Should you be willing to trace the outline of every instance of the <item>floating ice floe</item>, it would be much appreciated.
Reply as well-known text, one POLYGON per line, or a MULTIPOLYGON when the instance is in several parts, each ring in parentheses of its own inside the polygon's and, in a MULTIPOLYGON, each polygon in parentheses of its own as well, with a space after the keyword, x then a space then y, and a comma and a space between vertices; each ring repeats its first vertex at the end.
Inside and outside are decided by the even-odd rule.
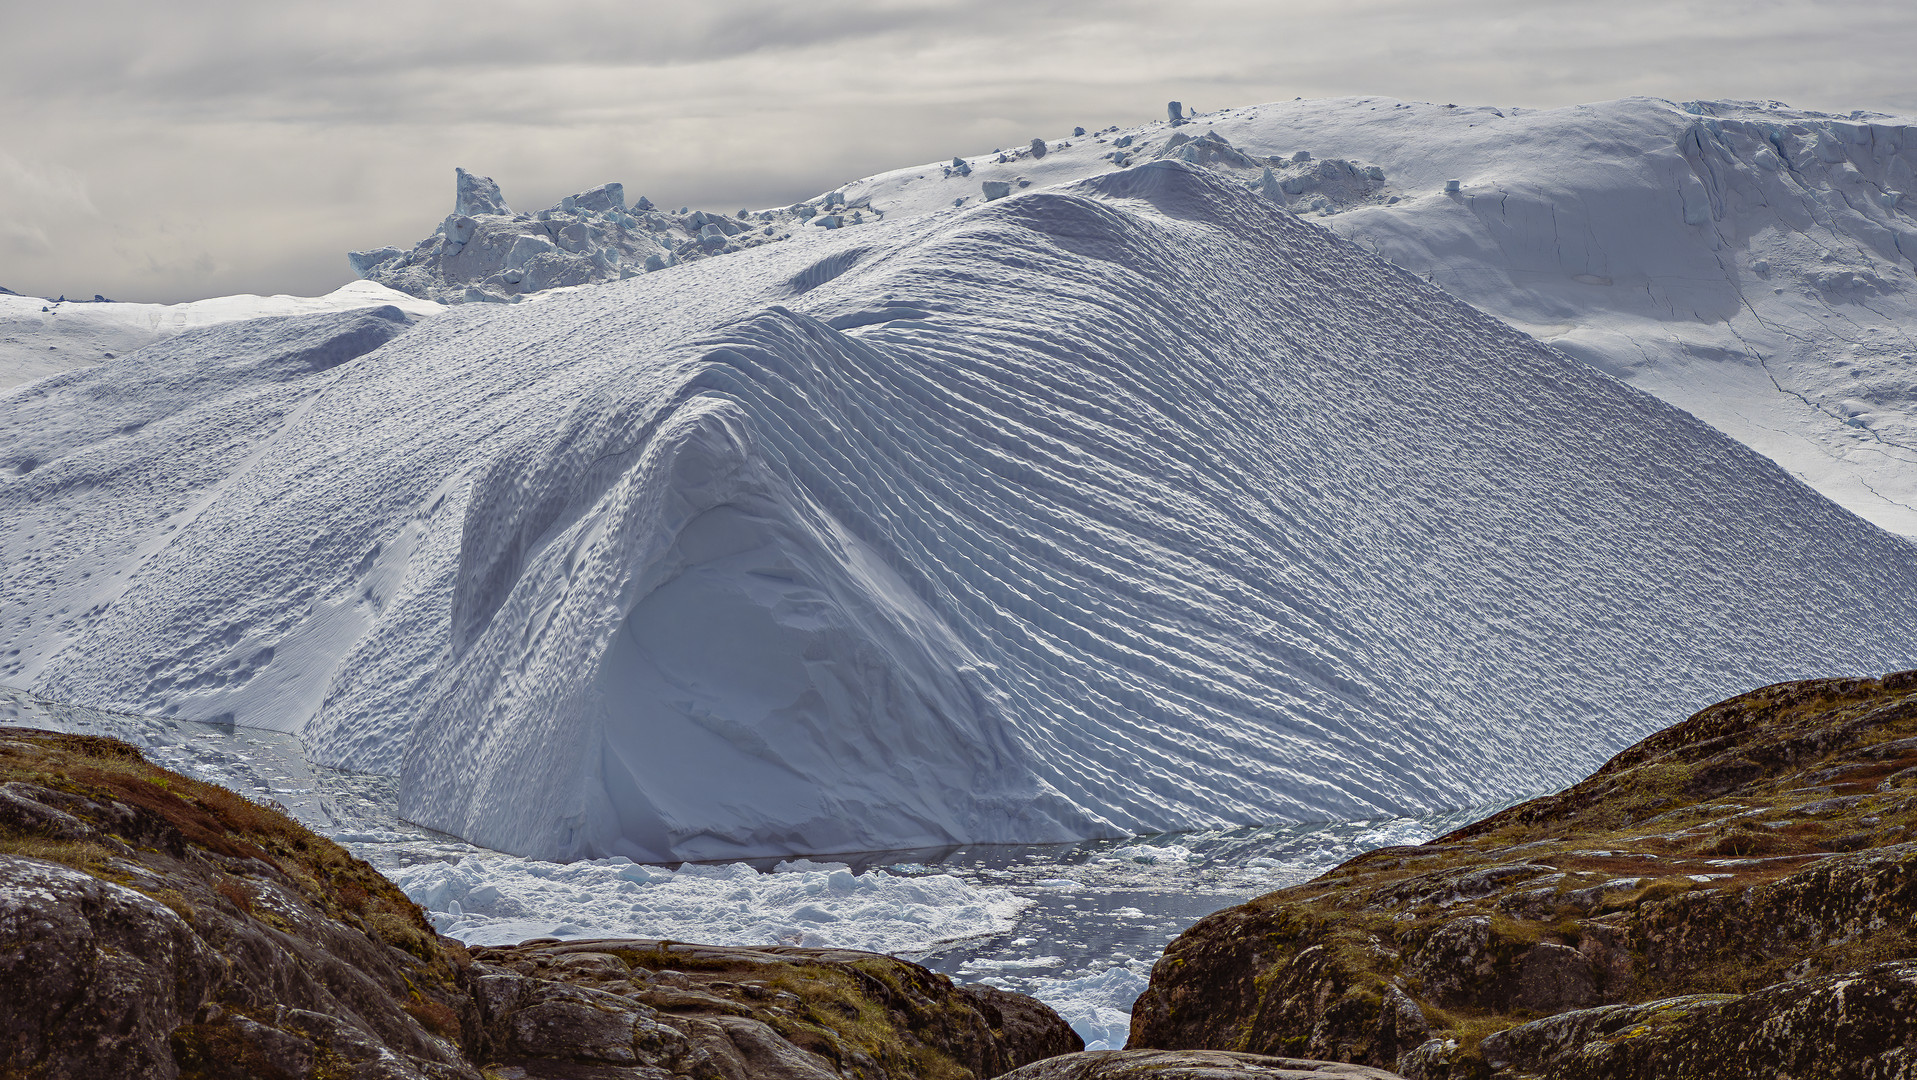
POLYGON ((541 936, 568 937, 614 936, 690 940, 715 944, 780 944, 861 949, 908 954, 960 939, 1005 933, 1030 902, 1002 889, 980 888, 949 874, 903 877, 877 870, 855 875, 843 864, 798 862, 764 874, 745 864, 685 865, 676 870, 638 865, 619 858, 558 864, 476 854, 450 863, 428 862, 386 871, 396 884, 430 912, 439 932, 476 944, 506 944, 541 936))

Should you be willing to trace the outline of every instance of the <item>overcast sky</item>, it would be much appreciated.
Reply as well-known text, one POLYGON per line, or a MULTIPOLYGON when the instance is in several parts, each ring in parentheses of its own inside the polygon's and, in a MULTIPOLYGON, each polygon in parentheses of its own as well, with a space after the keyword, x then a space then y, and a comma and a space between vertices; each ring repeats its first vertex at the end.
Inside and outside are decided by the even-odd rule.
POLYGON ((1917 113, 1917 0, 1097 0, 676 0, 540 4, 474 0, 331 0, 315 3, 0 0, 0 284, 21 292, 171 301, 237 292, 320 294, 349 280, 345 250, 415 242, 451 209, 455 164, 495 177, 516 209, 535 209, 609 179, 663 202, 733 209, 785 204, 872 172, 1095 127, 1159 119, 1170 97, 1204 110, 1280 99, 1375 94, 1424 101, 1547 107, 1643 94, 1674 98, 1771 98, 1810 108, 1917 113))

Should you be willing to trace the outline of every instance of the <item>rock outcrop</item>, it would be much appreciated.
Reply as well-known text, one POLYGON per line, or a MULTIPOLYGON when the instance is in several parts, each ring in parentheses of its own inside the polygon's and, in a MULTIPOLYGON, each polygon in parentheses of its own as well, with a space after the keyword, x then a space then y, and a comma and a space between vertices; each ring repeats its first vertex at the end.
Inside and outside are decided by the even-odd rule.
POLYGON ((472 983, 488 1039, 485 1056, 502 1065, 500 1076, 548 1076, 552 1060, 589 1058, 611 1064, 632 1064, 639 1055, 677 1075, 728 1080, 926 1077, 995 1077, 1027 1062, 1082 1050, 1082 1040, 1049 1008, 1028 997, 985 986, 960 986, 911 962, 868 952, 777 947, 741 948, 630 940, 538 941, 513 947, 475 949, 472 983))
POLYGON ((1397 1069, 1415 1080, 1507 1077, 1608 1078, 1904 1075, 1917 1061, 1917 671, 1873 679, 1832 679, 1770 686, 1716 705, 1623 751, 1588 779, 1561 793, 1521 804, 1422 846, 1374 850, 1313 881, 1208 917, 1171 944, 1134 1010, 1131 1046, 1306 1055, 1397 1069))
POLYGON ((474 953, 433 933, 421 910, 371 867, 277 812, 218 787, 152 766, 131 746, 108 739, 0 727, 0 1077, 246 1080, 516 1080, 530 1077, 596 1080, 985 1078, 1083 1045, 1058 1014, 1032 999, 986 987, 963 987, 912 963, 875 954, 833 950, 720 948, 653 941, 536 942, 474 953))
POLYGON ((436 937, 418 908, 366 864, 279 814, 228 791, 151 766, 130 746, 106 739, 0 728, 0 1075, 34 1077, 204 1078, 354 1076, 454 1080, 480 1076, 461 1050, 479 1016, 462 984, 463 952, 436 937))
POLYGON ((1398 1075, 1359 1065, 1214 1051, 1093 1051, 1044 1060, 1009 1073, 1003 1080, 1400 1080, 1398 1075))

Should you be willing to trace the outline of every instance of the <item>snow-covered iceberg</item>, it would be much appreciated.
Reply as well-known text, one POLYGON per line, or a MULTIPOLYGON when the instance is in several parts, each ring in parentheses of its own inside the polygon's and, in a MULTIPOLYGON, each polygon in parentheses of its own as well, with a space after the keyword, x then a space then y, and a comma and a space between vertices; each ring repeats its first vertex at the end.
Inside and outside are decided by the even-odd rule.
POLYGON ((1711 427, 1540 344, 1212 171, 1165 159, 1070 185, 791 241, 516 305, 464 305, 406 329, 397 311, 215 327, 0 398, 0 678, 66 701, 299 730, 322 762, 402 775, 402 809, 412 820, 523 856, 717 858, 987 841, 1039 841, 1290 818, 1381 816, 1548 787, 1580 775, 1612 750, 1738 688, 1795 676, 1917 663, 1917 548, 1851 516, 1711 427))
POLYGON ((0 291, 0 392, 53 374, 121 357, 189 329, 266 317, 392 306, 419 317, 439 312, 443 305, 390 289, 371 281, 355 281, 319 297, 234 295, 176 304, 131 303, 52 300, 0 291))
POLYGON ((845 197, 895 218, 982 199, 980 185, 1017 180, 1037 190, 1152 158, 1171 157, 1213 168, 1560 349, 1677 405, 1761 452, 1848 509, 1904 536, 1917 530, 1917 119, 1862 112, 1829 114, 1767 102, 1683 102, 1641 97, 1546 110, 1445 105, 1369 97, 1288 101, 1195 114, 1187 122, 1101 132, 1054 146, 1041 162, 1021 155, 973 158, 964 178, 931 164, 889 171, 845 186, 845 197))

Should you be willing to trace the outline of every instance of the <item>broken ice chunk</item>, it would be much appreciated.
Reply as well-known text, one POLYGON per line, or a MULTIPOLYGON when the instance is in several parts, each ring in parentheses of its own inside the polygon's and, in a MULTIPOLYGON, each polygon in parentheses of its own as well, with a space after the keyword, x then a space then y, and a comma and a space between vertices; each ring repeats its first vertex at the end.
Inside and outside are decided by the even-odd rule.
POLYGON ((559 230, 556 238, 560 247, 567 251, 577 253, 588 251, 592 246, 592 236, 585 224, 576 221, 566 225, 559 230))
POLYGON ((626 208, 622 184, 615 182, 605 184, 568 197, 561 202, 562 207, 570 209, 574 208, 595 212, 622 211, 626 208))
POLYGON ((1035 138, 1031 140, 1030 147, 1033 157, 1038 158, 1042 158, 1047 154, 1048 150, 1046 143, 1042 138, 1035 138))
POLYGON ((1011 188, 1010 183, 1005 181, 984 181, 982 185, 984 198, 989 201, 1009 196, 1011 188))
POLYGON ((440 231, 446 238, 449 244, 456 247, 463 245, 472 238, 476 225, 474 219, 468 216, 454 214, 447 217, 440 227, 440 231))
POLYGON ((1182 102, 1176 100, 1167 102, 1167 109, 1168 121, 1175 124, 1184 122, 1183 107, 1182 102))
POLYGON ((555 251, 557 246, 550 240, 542 236, 528 235, 518 235, 504 260, 504 265, 511 267, 520 266, 535 256, 555 251))
POLYGON ((399 247, 387 246, 373 250, 348 253, 349 264, 356 275, 361 278, 367 278, 370 270, 384 263, 400 257, 405 254, 399 247))

